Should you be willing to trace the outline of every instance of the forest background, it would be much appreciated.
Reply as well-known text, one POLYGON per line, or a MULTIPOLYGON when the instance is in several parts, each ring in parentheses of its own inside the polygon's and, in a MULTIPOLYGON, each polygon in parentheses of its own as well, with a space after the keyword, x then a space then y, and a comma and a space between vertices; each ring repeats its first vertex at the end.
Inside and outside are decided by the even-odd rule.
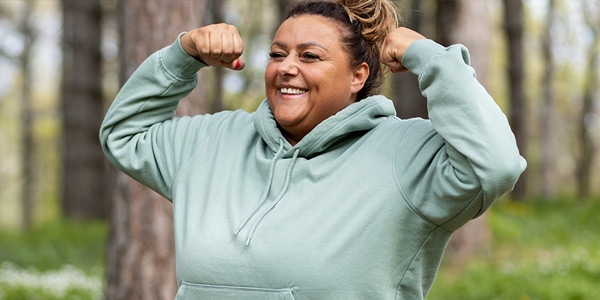
MULTIPOLYGON (((252 112, 264 97, 263 76, 271 36, 290 0, 0 0, 0 299, 173 299, 176 290, 170 203, 138 185, 109 166, 102 155, 98 139, 98 127, 108 106, 124 81, 147 55, 173 42, 180 32, 211 23, 226 22, 237 26, 244 41, 247 68, 241 72, 210 68, 199 71, 200 85, 178 108, 179 115, 243 108, 252 112)), ((588 0, 397 0, 404 24, 445 45, 463 43, 469 48, 477 76, 509 118, 521 152, 529 166, 512 193, 501 198, 490 211, 457 232, 449 246, 439 275, 428 299, 599 299, 600 293, 595 285, 600 279, 600 243, 597 232, 600 209, 600 161, 597 157, 600 140, 600 82, 598 77, 600 48, 600 1, 588 0)), ((399 117, 428 117, 413 74, 388 74, 383 93, 395 102, 399 117)))

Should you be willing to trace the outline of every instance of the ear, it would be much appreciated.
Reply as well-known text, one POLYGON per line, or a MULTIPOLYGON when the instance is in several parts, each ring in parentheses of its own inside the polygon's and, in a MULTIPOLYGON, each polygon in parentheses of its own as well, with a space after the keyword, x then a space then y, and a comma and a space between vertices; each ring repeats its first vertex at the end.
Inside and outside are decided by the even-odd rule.
POLYGON ((351 85, 351 92, 354 94, 359 92, 363 87, 369 75, 369 68, 367 62, 363 62, 353 70, 353 75, 351 85))

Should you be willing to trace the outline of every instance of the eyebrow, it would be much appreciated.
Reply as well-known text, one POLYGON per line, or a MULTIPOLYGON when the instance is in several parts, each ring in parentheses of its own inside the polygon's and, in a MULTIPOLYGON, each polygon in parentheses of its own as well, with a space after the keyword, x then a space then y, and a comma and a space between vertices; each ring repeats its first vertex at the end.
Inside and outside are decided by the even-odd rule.
MULTIPOLYGON (((303 43, 302 43, 298 45, 298 48, 302 49, 313 46, 320 48, 321 48, 326 51, 328 51, 328 49, 323 45, 317 42, 311 41, 303 43)), ((281 47, 283 48, 287 48, 287 46, 285 43, 278 41, 273 41, 272 45, 276 45, 281 47)))

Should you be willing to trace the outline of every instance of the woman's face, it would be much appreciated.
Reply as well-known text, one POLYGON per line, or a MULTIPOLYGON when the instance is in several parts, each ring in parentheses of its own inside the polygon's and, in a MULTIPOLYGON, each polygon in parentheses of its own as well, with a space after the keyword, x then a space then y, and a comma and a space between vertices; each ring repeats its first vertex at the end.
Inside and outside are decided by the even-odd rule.
POLYGON ((341 42, 340 27, 335 22, 324 17, 311 15, 301 15, 287 19, 282 23, 275 35, 271 47, 271 57, 267 65, 265 76, 266 93, 268 102, 280 127, 284 132, 284 136, 293 144, 297 143, 320 122, 333 115, 355 101, 356 94, 362 87, 368 75, 368 68, 365 64, 355 68, 351 68, 349 57, 341 42))

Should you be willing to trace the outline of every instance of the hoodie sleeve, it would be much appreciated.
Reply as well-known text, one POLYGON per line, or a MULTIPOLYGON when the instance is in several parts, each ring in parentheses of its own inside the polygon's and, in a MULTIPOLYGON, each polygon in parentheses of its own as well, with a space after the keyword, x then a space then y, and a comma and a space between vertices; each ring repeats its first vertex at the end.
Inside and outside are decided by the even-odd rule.
POLYGON ((426 97, 430 121, 415 120, 403 138, 396 157, 403 169, 397 171, 397 180, 404 197, 415 210, 425 218, 450 231, 454 231, 471 219, 480 215, 499 197, 513 188, 520 175, 526 167, 526 161, 519 154, 515 139, 506 117, 481 84, 476 80, 475 71, 469 64, 470 60, 467 49, 461 45, 454 45, 446 48, 430 40, 418 40, 409 47, 401 63, 418 76, 419 87, 422 93, 426 97))
POLYGON ((197 83, 197 71, 204 65, 183 51, 178 39, 173 44, 158 51, 147 58, 132 75, 119 92, 107 113, 100 129, 100 139, 103 151, 110 162, 126 174, 171 200, 171 184, 178 168, 190 155, 195 137, 201 129, 200 121, 204 116, 197 118, 188 117, 173 119, 174 113, 179 101, 193 90, 197 83))

